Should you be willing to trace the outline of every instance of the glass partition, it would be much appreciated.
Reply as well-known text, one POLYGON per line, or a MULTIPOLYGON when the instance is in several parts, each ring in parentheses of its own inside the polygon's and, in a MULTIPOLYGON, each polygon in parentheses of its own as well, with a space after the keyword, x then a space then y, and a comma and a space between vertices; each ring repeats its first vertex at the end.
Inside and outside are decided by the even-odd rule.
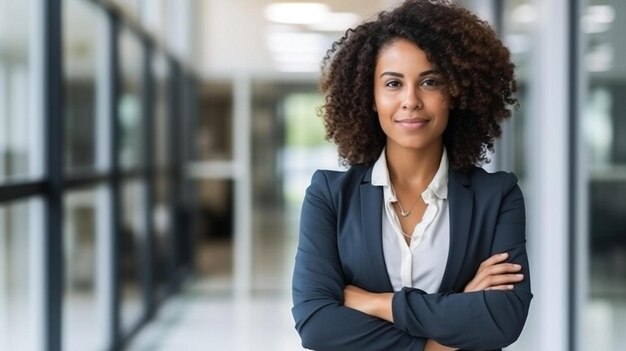
POLYGON ((122 183, 122 223, 119 247, 120 270, 121 324, 123 333, 127 333, 133 329, 143 316, 144 311, 142 281, 145 266, 141 263, 145 253, 145 182, 137 180, 127 180, 122 183))
POLYGON ((171 147, 168 109, 169 109, 167 90, 169 79, 168 63, 165 57, 157 54, 152 61, 155 80, 154 121, 154 147, 156 172, 155 181, 155 202, 153 218, 155 234, 154 259, 154 276, 157 287, 157 299, 165 295, 167 282, 169 258, 167 254, 170 239, 168 235, 172 230, 172 213, 170 199, 171 183, 170 168, 170 151, 171 147))
POLYGON ((101 59, 105 36, 104 29, 105 16, 92 2, 81 0, 68 0, 63 2, 64 76, 65 95, 64 160, 66 173, 93 171, 96 163, 97 145, 97 138, 102 138, 104 133, 97 129, 97 110, 104 107, 97 104, 100 86, 96 83, 99 72, 104 69, 104 60, 101 59))
POLYGON ((103 303, 103 289, 99 284, 102 280, 100 274, 104 271, 97 265, 101 261, 102 249, 97 245, 100 241, 97 237, 108 234, 99 232, 98 219, 105 211, 98 196, 98 189, 71 192, 65 195, 64 200, 63 248, 64 266, 63 336, 63 350, 100 350, 105 349, 106 329, 103 323, 105 319, 103 314, 108 312, 103 303))
POLYGON ((41 176, 42 163, 40 159, 41 153, 41 118, 39 114, 35 90, 37 76, 35 68, 36 61, 32 43, 38 38, 34 30, 32 11, 36 2, 29 0, 20 1, 0 0, 0 183, 4 183, 18 180, 30 180, 41 176))
POLYGON ((123 27, 120 34, 120 50, 121 90, 119 94, 118 109, 120 128, 120 147, 118 151, 120 154, 120 164, 123 169, 131 169, 139 167, 143 164, 142 159, 143 131, 144 131, 142 98, 143 90, 143 47, 139 38, 127 28, 123 27))
POLYGON ((0 350, 35 350, 39 342, 31 336, 36 334, 37 325, 39 321, 37 309, 39 305, 37 299, 38 295, 33 277, 39 276, 35 273, 38 269, 37 265, 43 265, 42 258, 37 256, 35 247, 41 240, 41 236, 34 236, 41 231, 41 202, 36 199, 32 199, 0 204, 0 350))
POLYGON ((584 324, 587 344, 579 349, 616 350, 626 343, 626 292, 626 180, 626 42, 623 37, 626 30, 626 2, 617 0, 592 0, 584 2, 581 23, 586 42, 585 56, 581 58, 586 71, 586 101, 580 125, 583 132, 586 158, 582 161, 586 172, 588 199, 587 203, 589 256, 589 295, 584 324))
POLYGON ((516 95, 519 101, 519 108, 513 110, 512 118, 502 124, 503 131, 502 142, 497 145, 497 152, 502 152, 500 160, 502 164, 502 169, 514 172, 523 186, 526 180, 528 171, 526 161, 530 156, 527 152, 531 136, 526 131, 529 127, 531 107, 530 94, 532 87, 532 79, 531 75, 533 46, 534 7, 531 0, 508 0, 503 3, 503 18, 501 32, 503 42, 510 49, 512 61, 516 65, 517 91, 516 95))

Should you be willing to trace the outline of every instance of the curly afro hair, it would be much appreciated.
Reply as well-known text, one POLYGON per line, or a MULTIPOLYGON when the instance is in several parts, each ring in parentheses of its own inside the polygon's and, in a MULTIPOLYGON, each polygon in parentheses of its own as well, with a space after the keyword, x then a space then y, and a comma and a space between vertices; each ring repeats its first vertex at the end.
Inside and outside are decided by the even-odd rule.
POLYGON ((379 13, 376 18, 347 31, 328 51, 322 62, 322 74, 320 89, 325 98, 325 103, 319 111, 326 128, 326 139, 337 143, 339 155, 344 165, 374 162, 382 152, 386 139, 373 106, 374 101, 373 86, 376 61, 380 51, 398 39, 410 40, 424 51, 433 67, 442 76, 445 92, 449 94, 451 106, 448 124, 443 137, 452 168, 460 170, 489 161, 486 156, 486 150, 493 151, 494 142, 501 134, 500 122, 511 116, 510 105, 518 107, 518 101, 513 95, 516 90, 514 71, 515 67, 510 61, 510 53, 487 23, 465 9, 451 4, 447 1, 423 0, 407 0, 397 8, 379 13))

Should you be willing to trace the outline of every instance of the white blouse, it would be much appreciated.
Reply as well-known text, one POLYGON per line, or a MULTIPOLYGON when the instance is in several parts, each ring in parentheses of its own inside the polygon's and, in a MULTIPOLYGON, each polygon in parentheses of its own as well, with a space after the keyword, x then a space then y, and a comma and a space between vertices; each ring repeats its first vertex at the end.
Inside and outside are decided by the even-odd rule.
POLYGON ((433 179, 421 196, 427 205, 423 218, 416 226, 413 232, 410 247, 405 241, 397 214, 393 207, 392 203, 398 201, 391 185, 384 148, 373 168, 372 175, 372 186, 383 186, 382 237, 384 258, 390 281, 394 291, 398 291, 405 287, 418 288, 428 293, 438 292, 443 276, 448 258, 450 234, 448 196, 448 161, 447 152, 444 148, 439 168, 433 179))

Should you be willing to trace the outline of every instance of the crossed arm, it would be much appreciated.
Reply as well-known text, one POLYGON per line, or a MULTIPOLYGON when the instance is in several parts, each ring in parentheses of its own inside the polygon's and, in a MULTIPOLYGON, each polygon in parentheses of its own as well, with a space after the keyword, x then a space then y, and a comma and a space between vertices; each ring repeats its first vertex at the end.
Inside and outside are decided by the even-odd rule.
MULTIPOLYGON (((337 249, 336 215, 324 173, 317 172, 314 176, 303 206, 300 237, 293 282, 294 318, 304 347, 317 350, 416 350, 493 349, 508 345, 517 339, 524 323, 532 296, 528 278, 507 291, 494 281, 489 283, 492 290, 479 289, 468 292, 427 294, 419 289, 406 288, 399 292, 373 295, 359 288, 346 286, 337 249), (367 295, 364 307, 354 302, 352 293, 367 295), (367 306, 374 308, 367 311, 367 306)), ((493 252, 509 252, 509 261, 521 264, 528 273, 524 239, 523 213, 521 222, 507 219, 519 218, 519 210, 523 211, 523 201, 519 189, 514 183, 506 197, 497 230, 513 231, 517 234, 500 243, 494 243, 493 252)), ((499 275, 490 268, 490 276, 499 275)))
MULTIPOLYGON (((514 283, 520 282, 523 278, 523 274, 515 273, 521 269, 521 265, 501 262, 508 258, 508 253, 494 255, 482 263, 475 277, 465 287, 464 292, 484 291, 493 290, 503 290, 505 291, 514 289, 514 283)), ((352 285, 347 285, 344 290, 344 305, 367 314, 387 321, 393 324, 393 293, 373 293, 352 285)), ((452 351, 457 350, 457 348, 445 346, 430 338, 425 345, 424 351, 452 351)))

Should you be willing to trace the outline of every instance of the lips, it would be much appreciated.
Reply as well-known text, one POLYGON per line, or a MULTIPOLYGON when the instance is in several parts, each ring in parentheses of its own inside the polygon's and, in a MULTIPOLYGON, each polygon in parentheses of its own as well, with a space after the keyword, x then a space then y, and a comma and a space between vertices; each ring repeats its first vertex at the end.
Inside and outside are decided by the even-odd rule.
POLYGON ((400 119, 395 121, 395 123, 399 125, 401 127, 411 130, 419 129, 423 127, 428 124, 431 120, 420 118, 403 118, 405 119, 400 119))
POLYGON ((405 118, 407 119, 402 119, 395 121, 398 123, 426 123, 430 121, 428 119, 418 118, 405 118))

